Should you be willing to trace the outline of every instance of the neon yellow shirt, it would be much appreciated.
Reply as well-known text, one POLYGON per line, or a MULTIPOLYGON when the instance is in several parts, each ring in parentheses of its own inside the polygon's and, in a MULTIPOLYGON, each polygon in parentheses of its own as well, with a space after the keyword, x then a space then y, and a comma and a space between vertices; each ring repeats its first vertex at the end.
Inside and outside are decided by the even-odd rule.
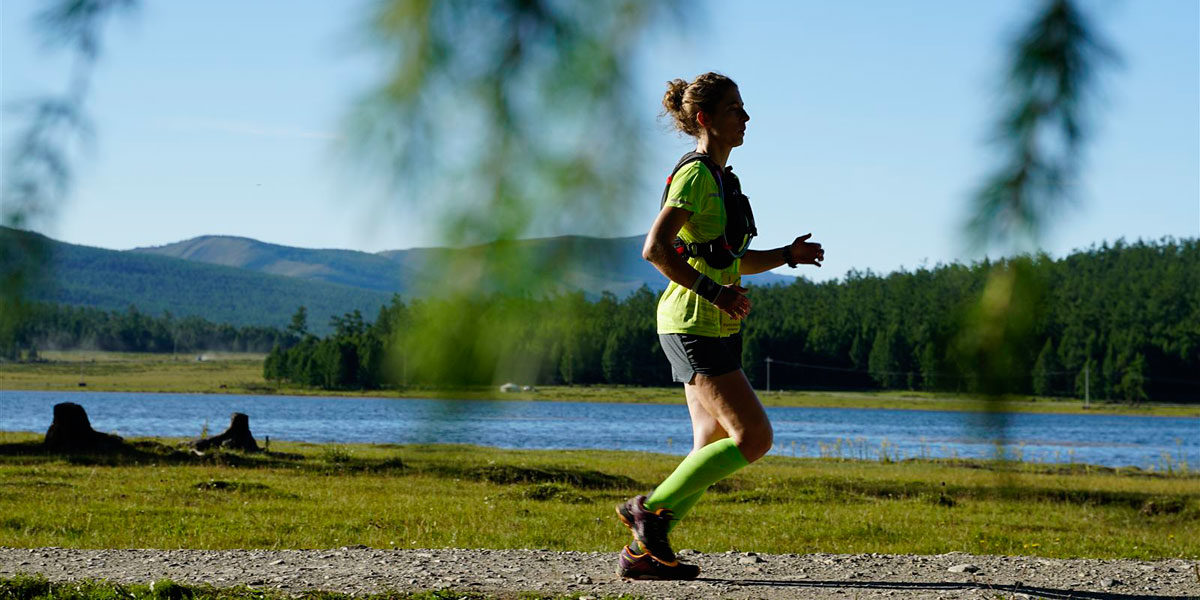
MULTIPOLYGON (((726 226, 726 212, 715 180, 708 168, 698 160, 682 168, 672 178, 665 205, 684 209, 693 213, 677 235, 687 243, 706 242, 721 235, 726 226)), ((657 330, 659 334, 680 333, 716 337, 730 336, 740 331, 740 321, 727 316, 715 306, 688 289, 672 281, 662 295, 657 306, 657 330)), ((694 257, 687 260, 692 267, 722 285, 736 284, 740 282, 740 259, 735 259, 732 264, 724 269, 712 269, 702 258, 694 257)))

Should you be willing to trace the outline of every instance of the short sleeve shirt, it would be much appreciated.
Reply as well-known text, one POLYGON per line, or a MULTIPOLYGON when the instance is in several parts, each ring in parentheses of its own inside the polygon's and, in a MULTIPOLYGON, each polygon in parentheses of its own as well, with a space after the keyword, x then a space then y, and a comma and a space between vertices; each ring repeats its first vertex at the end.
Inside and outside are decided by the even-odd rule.
MULTIPOLYGON (((694 161, 679 170, 671 180, 665 205, 689 210, 691 216, 677 235, 687 243, 704 242, 720 236, 725 230, 726 214, 717 183, 709 169, 701 161, 694 161)), ((657 308, 657 330, 659 334, 680 333, 716 337, 724 337, 738 333, 740 329, 740 321, 727 316, 715 306, 688 289, 672 281, 660 298, 657 308)), ((740 259, 735 259, 732 264, 724 269, 713 269, 702 258, 692 257, 687 260, 693 268, 722 285, 736 284, 740 282, 740 259)))

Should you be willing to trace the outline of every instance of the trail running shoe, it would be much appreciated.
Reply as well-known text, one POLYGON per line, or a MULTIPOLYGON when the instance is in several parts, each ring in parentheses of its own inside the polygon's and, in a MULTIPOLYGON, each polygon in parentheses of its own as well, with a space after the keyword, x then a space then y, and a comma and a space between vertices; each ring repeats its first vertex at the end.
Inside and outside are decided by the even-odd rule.
POLYGON ((622 521, 632 532, 644 549, 661 563, 668 566, 674 566, 677 561, 675 553, 671 548, 667 536, 670 522, 674 518, 671 510, 664 508, 652 512, 644 507, 645 495, 639 495, 616 507, 617 512, 622 521))
POLYGON ((677 562, 672 565, 667 565, 656 559, 647 552, 639 555, 634 553, 630 546, 625 546, 620 553, 617 573, 621 578, 637 580, 691 580, 696 578, 700 571, 699 566, 677 562))

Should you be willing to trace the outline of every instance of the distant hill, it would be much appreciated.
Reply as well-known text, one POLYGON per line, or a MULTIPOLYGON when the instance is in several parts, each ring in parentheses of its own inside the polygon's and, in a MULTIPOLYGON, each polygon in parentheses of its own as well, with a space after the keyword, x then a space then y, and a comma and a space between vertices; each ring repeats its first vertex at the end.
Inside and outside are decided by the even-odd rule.
POLYGON ((243 237, 209 235, 156 247, 134 248, 131 253, 165 256, 194 262, 233 267, 261 273, 348 286, 390 293, 405 293, 416 274, 407 271, 405 266, 384 256, 357 251, 330 249, 307 249, 271 244, 243 237))
MULTIPOLYGON (((313 332, 324 332, 329 317, 358 309, 369 319, 397 293, 408 299, 429 294, 446 275, 439 270, 445 259, 469 261, 486 258, 497 252, 493 243, 460 249, 422 248, 371 253, 333 249, 307 249, 270 244, 247 238, 227 236, 205 236, 162 246, 116 251, 59 242, 37 234, 0 227, 0 236, 34 236, 48 248, 53 269, 34 296, 41 300, 122 311, 133 305, 143 312, 157 315, 166 310, 177 316, 197 315, 213 321, 233 324, 285 326, 299 305, 307 306, 313 332)), ((511 242, 522 264, 548 260, 563 261, 565 276, 555 279, 550 287, 530 292, 581 291, 593 299, 606 291, 622 297, 645 285, 655 290, 663 290, 668 280, 641 257, 642 237, 600 238, 568 236, 511 242)), ((747 282, 759 285, 792 282, 794 278, 767 273, 746 278, 747 282)))
MULTIPOLYGON (((425 248, 385 251, 374 254, 348 250, 306 249, 270 244, 246 238, 223 236, 203 236, 163 246, 134 249, 130 252, 158 254, 187 260, 241 268, 260 272, 416 296, 430 294, 444 275, 437 268, 446 261, 484 259, 494 252, 494 245, 488 244, 459 249, 425 248)), ((551 257, 564 262, 566 275, 551 291, 582 291, 593 297, 606 291, 622 297, 645 285, 656 290, 665 288, 667 281, 653 266, 641 258, 642 236, 619 238, 597 238, 578 236, 513 241, 520 264, 536 264, 551 257)), ((745 278, 758 286, 792 282, 795 278, 769 273, 745 278)))
POLYGON ((0 227, 1 236, 34 236, 42 241, 50 260, 50 271, 33 292, 34 299, 64 304, 87 306, 110 310, 125 310, 132 305, 142 312, 157 315, 167 311, 176 316, 200 316, 214 322, 241 325, 286 326, 298 306, 305 305, 310 316, 310 328, 315 332, 325 332, 329 316, 342 314, 357 309, 372 320, 380 307, 391 300, 391 293, 201 263, 150 254, 116 251, 63 243, 32 233, 0 227))

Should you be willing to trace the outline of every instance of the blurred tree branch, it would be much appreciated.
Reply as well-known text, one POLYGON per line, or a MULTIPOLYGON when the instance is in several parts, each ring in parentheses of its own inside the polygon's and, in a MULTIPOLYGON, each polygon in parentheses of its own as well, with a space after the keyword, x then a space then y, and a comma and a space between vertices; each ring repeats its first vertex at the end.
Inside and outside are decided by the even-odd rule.
MULTIPOLYGON (((382 81, 356 104, 347 121, 351 155, 357 164, 383 172, 403 206, 430 214, 445 243, 454 245, 518 239, 569 222, 600 231, 624 215, 626 200, 638 174, 644 121, 629 107, 635 47, 657 16, 683 7, 679 0, 609 0, 587 3, 546 0, 380 0, 373 8, 367 26, 371 41, 391 65, 382 81)), ((487 268, 457 282, 467 289, 476 288, 483 273, 487 273, 490 289, 523 291, 553 277, 554 256, 534 265, 518 264, 515 256, 489 256, 487 268)), ((466 276, 469 268, 446 269, 466 276)))
MULTIPOLYGON (((1071 197, 1089 127, 1090 101, 1097 94, 1096 73, 1105 63, 1118 61, 1115 52, 1102 40, 1074 0, 1045 0, 1012 44, 994 141, 1002 161, 971 199, 972 213, 966 228, 976 250, 996 245, 1005 253, 1028 252, 1036 248, 1046 221, 1071 197)), ((1007 395, 1022 387, 1036 353, 1034 325, 1043 306, 1045 282, 1037 279, 1033 259, 1026 256, 1002 260, 994 267, 975 306, 967 312, 956 342, 960 363, 993 407, 992 429, 1003 439, 1005 427, 1004 402, 1007 395)))
POLYGON ((1013 43, 1003 94, 1001 114, 995 128, 994 142, 1002 154, 1001 165, 985 181, 972 199, 973 213, 967 226, 974 243, 982 247, 994 241, 1013 249, 1028 249, 1039 237, 1043 224, 1068 198, 1081 161, 1083 146, 1089 131, 1089 103, 1096 94, 1096 71, 1105 64, 1117 60, 1115 52, 1101 39, 1074 0, 1045 0, 1042 7, 1013 43))
MULTIPOLYGON (((23 117, 26 126, 5 151, 4 179, 0 193, 0 225, 18 229, 27 228, 37 221, 51 219, 69 193, 71 185, 71 152, 92 141, 92 130, 83 110, 93 66, 100 53, 102 27, 112 16, 135 8, 138 0, 59 0, 50 3, 35 16, 34 27, 47 47, 71 51, 73 62, 67 89, 63 94, 25 101, 4 109, 23 117)), ((45 251, 36 235, 0 235, 0 357, 16 358, 16 329, 24 312, 25 297, 30 286, 44 270, 45 251)))
POLYGON ((69 50, 73 63, 65 93, 19 102, 5 110, 22 116, 26 126, 6 151, 2 208, 4 225, 18 228, 26 226, 38 218, 50 217, 69 192, 71 180, 70 154, 74 148, 93 141, 92 129, 84 111, 92 68, 100 53, 100 34, 106 21, 122 11, 127 12, 137 6, 137 0, 59 0, 48 5, 34 18, 34 28, 48 48, 69 50))
POLYGON ((347 120, 350 156, 361 166, 385 175, 398 202, 414 216, 408 227, 427 221, 445 243, 453 245, 493 242, 485 252, 461 253, 468 258, 439 266, 445 276, 431 293, 448 299, 406 334, 401 355, 421 358, 404 363, 432 380, 450 383, 469 379, 481 368, 532 381, 547 360, 510 339, 513 326, 539 317, 497 307, 483 315, 463 309, 482 293, 501 297, 558 293, 569 252, 530 253, 519 239, 569 226, 599 236, 624 216, 640 173, 641 139, 647 125, 630 106, 632 99, 631 73, 637 44, 655 21, 686 23, 682 0, 607 0, 589 3, 548 0, 379 0, 366 23, 370 40, 390 65, 382 81, 356 104, 347 120))

